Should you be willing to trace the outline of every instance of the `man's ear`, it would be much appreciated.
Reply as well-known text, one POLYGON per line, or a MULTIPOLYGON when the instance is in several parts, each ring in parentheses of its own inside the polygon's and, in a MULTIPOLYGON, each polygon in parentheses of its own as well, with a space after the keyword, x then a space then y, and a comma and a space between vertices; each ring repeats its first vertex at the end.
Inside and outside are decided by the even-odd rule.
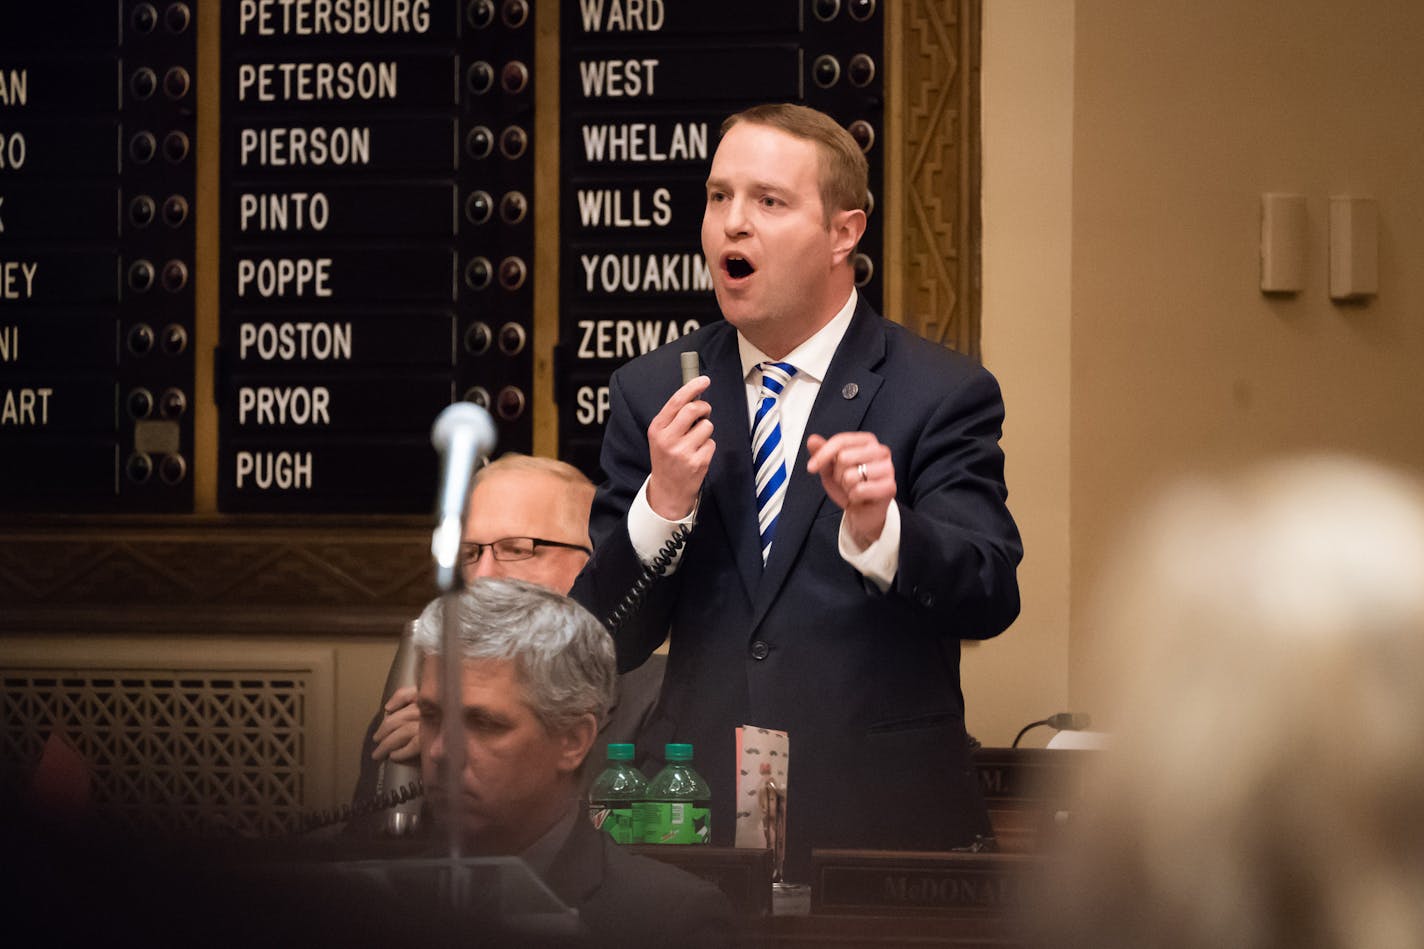
POLYGON ((831 217, 831 230, 833 257, 833 265, 840 265, 850 257, 865 231, 867 224, 867 218, 864 210, 842 210, 834 213, 831 217))
POLYGON ((584 713, 564 729, 559 738, 561 744, 558 765, 560 771, 571 772, 577 770, 590 751, 597 736, 598 726, 596 716, 591 713, 584 713))

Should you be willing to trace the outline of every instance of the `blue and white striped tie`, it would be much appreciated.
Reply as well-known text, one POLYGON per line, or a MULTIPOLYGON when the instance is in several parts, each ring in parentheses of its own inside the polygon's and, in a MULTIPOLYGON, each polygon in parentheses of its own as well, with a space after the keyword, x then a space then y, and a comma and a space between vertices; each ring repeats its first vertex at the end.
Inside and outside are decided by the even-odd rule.
POLYGON ((784 497, 787 477, 780 427, 779 398, 797 369, 788 363, 764 362, 759 365, 762 371, 761 400, 756 411, 752 428, 752 444, 757 506, 763 563, 767 559, 784 497))

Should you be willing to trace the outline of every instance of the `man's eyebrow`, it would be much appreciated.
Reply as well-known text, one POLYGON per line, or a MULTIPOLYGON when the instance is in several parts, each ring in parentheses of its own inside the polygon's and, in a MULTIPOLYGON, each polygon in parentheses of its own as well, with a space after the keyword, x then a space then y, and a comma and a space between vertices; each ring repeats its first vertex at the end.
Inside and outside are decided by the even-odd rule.
POLYGON ((462 707, 462 716, 468 721, 485 722, 495 724, 509 724, 510 720, 507 716, 501 715, 482 705, 471 705, 462 707))
MULTIPOLYGON (((746 190, 757 193, 765 192, 788 193, 793 189, 785 183, 764 179, 757 179, 746 183, 746 190)), ((730 184, 724 180, 708 177, 706 187, 710 189, 716 188, 720 190, 734 190, 730 184)))
MULTIPOLYGON (((477 705, 462 705, 459 711, 461 718, 466 721, 506 725, 512 723, 508 716, 499 714, 492 710, 488 706, 476 704, 477 705)), ((443 704, 430 697, 426 696, 417 696, 416 704, 419 711, 424 714, 443 710, 443 704)))

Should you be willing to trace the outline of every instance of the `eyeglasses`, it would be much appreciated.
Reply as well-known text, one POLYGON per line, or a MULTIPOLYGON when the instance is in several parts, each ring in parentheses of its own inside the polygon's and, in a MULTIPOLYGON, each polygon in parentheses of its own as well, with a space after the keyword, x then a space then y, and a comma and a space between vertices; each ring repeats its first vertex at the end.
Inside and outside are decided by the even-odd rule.
POLYGON ((588 546, 528 537, 509 537, 486 543, 471 542, 462 544, 461 549, 463 564, 474 565, 488 548, 496 561, 507 562, 528 560, 534 557, 538 548, 543 547, 577 550, 591 556, 593 552, 588 546))

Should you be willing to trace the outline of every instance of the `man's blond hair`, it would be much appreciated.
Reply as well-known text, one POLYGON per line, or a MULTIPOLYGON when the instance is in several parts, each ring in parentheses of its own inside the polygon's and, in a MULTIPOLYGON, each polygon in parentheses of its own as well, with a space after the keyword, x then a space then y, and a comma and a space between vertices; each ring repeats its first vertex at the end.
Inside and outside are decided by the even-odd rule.
POLYGON ((587 488, 591 493, 595 486, 579 469, 565 462, 556 459, 539 456, 532 456, 517 452, 508 452, 480 468, 474 475, 473 483, 477 484, 491 472, 512 471, 535 471, 545 473, 576 487, 587 488))
POLYGON ((562 483, 568 490, 556 501, 564 524, 578 536, 587 537, 589 513, 596 489, 592 482, 577 468, 565 462, 547 457, 526 455, 518 452, 507 452, 476 471, 471 482, 471 490, 491 475, 502 474, 538 473, 546 475, 562 483))
POLYGON ((848 131, 823 112, 804 106, 787 103, 769 103, 755 106, 729 116, 722 124, 721 133, 724 137, 736 124, 746 123, 770 127, 815 144, 820 158, 820 193, 824 217, 828 226, 832 212, 850 210, 869 211, 868 163, 864 154, 848 131))

